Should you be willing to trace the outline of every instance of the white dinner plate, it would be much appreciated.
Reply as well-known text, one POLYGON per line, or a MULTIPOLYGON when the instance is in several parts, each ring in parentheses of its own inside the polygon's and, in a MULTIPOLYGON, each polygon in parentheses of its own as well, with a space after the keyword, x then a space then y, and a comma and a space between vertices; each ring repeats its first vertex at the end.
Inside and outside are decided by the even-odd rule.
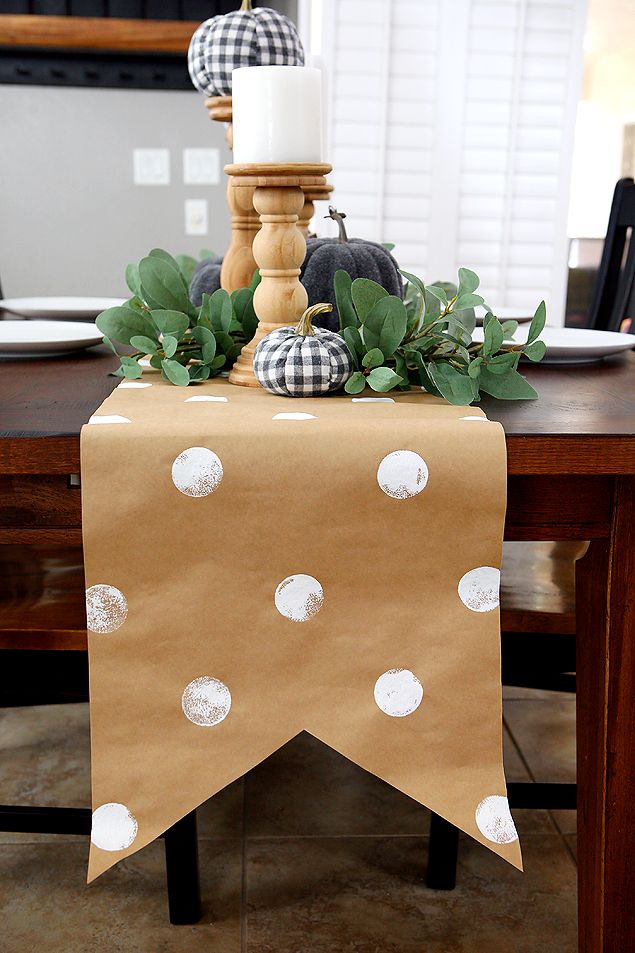
POLYGON ((122 305, 125 300, 121 298, 99 297, 41 297, 0 299, 0 310, 5 310, 25 318, 55 319, 60 320, 66 319, 77 320, 97 317, 100 313, 108 308, 122 305))
POLYGON ((94 323, 67 322, 43 320, 22 321, 18 320, 0 321, 0 356, 30 356, 69 352, 83 349, 102 343, 102 335, 94 323))
MULTIPOLYGON (((573 328, 559 328, 545 327, 539 338, 546 343, 546 352, 541 364, 571 364, 594 363, 605 357, 635 348, 635 335, 613 332, 573 328)), ((519 327, 513 338, 513 343, 525 343, 529 328, 519 327)), ((476 328, 473 335, 473 341, 483 341, 483 328, 476 328)))
MULTIPOLYGON (((495 315, 500 321, 515 320, 520 324, 529 323, 533 319, 533 314, 521 308, 507 307, 495 309, 495 315)), ((482 325, 486 312, 483 306, 475 307, 476 317, 476 322, 477 326, 482 325)))

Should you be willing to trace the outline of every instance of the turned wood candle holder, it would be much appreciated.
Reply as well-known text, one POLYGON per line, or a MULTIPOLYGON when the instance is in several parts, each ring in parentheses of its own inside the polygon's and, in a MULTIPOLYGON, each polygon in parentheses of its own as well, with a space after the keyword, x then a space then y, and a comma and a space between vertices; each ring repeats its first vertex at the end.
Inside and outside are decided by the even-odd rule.
POLYGON ((260 386, 253 372, 253 357, 256 346, 265 335, 278 328, 296 324, 307 305, 307 293, 299 279, 300 271, 306 252, 306 240, 297 224, 305 203, 305 190, 314 191, 326 188, 325 174, 331 171, 331 165, 321 163, 255 164, 227 165, 224 172, 240 182, 240 186, 253 188, 253 203, 262 224, 253 241, 253 253, 255 261, 260 270, 261 279, 254 296, 254 308, 260 321, 254 339, 244 347, 229 376, 230 383, 246 386, 260 386))
MULTIPOLYGON (((259 217, 253 206, 253 186, 247 186, 230 175, 227 185, 227 202, 230 210, 231 226, 231 240, 223 259, 221 270, 221 287, 230 293, 239 288, 248 286, 256 268, 252 247, 255 236, 260 227, 259 217)), ((232 123, 232 96, 218 96, 206 99, 205 104, 211 120, 226 123, 226 139, 229 149, 233 148, 232 123)))
POLYGON ((326 182, 324 186, 308 187, 303 190, 305 199, 304 205, 299 217, 298 226, 304 235, 305 239, 309 237, 309 230, 310 222, 314 214, 314 203, 317 201, 328 201, 333 190, 333 186, 326 182))

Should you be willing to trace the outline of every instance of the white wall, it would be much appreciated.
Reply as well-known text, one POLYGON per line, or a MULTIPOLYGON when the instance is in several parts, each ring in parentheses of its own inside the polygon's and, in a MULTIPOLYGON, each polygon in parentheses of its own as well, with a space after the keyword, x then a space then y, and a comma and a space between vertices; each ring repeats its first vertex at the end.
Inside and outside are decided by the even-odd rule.
POLYGON ((225 198, 225 175, 217 186, 184 186, 182 171, 183 147, 218 147, 222 167, 229 159, 222 124, 211 122, 198 92, 139 91, 21 86, 1 86, 0 91, 1 142, 0 157, 0 279, 6 297, 54 294, 118 295, 126 293, 123 275, 126 262, 140 258, 153 247, 162 246, 174 253, 196 253, 205 246, 223 252, 229 241, 229 219, 225 198), (134 186, 132 151, 134 147, 169 148, 171 157, 171 184, 167 186, 134 186), (209 235, 193 237, 185 236, 184 201, 187 197, 209 199, 209 235))
POLYGON ((300 24, 319 49, 330 90, 327 100, 327 159, 333 163, 334 202, 348 213, 351 234, 395 243, 401 265, 429 280, 452 279, 461 264, 480 274, 484 293, 493 306, 533 307, 543 296, 547 300, 550 323, 563 323, 568 251, 566 227, 575 113, 580 92, 586 0, 311 0, 300 6, 300 24))

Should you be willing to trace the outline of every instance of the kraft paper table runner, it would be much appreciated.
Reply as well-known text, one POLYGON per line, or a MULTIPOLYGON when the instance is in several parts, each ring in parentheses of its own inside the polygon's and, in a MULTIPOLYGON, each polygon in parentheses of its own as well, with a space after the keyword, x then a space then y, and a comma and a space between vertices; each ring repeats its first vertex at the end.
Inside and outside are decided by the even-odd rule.
POLYGON ((82 430, 82 493, 90 667, 93 820, 89 881, 151 841, 172 824, 304 730, 435 811, 519 868, 520 846, 508 808, 503 768, 498 583, 506 493, 505 443, 502 428, 473 408, 457 408, 417 391, 369 401, 340 396, 293 400, 215 380, 193 388, 173 388, 156 374, 147 382, 122 382, 82 430))

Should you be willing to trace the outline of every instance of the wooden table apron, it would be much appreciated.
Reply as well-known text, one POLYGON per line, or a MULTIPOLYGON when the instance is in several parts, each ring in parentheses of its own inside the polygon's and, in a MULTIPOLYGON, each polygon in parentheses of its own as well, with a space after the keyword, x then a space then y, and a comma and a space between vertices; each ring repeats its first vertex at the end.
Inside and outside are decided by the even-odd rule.
MULTIPOLYGON (((538 401, 525 404, 483 402, 486 415, 501 422, 506 430, 509 474, 506 540, 579 539, 592 541, 587 554, 577 565, 577 712, 579 953, 624 953, 633 948, 635 933, 635 865, 635 827, 631 807, 635 781, 635 603, 632 584, 635 569, 635 354, 585 369, 530 368, 528 375, 541 395, 538 401)), ((107 375, 115 360, 99 348, 77 359, 0 363, 0 544, 37 542, 64 545, 81 542, 81 493, 69 486, 69 474, 79 474, 79 429, 118 382, 107 375)))

